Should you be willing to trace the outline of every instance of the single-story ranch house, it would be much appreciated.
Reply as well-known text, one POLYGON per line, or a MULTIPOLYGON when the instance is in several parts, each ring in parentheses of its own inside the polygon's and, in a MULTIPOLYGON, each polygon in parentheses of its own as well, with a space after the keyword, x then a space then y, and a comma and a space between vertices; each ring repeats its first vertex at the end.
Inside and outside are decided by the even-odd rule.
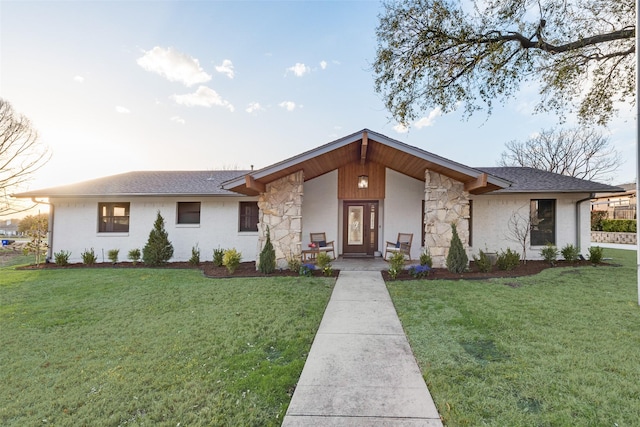
POLYGON ((234 248, 242 253, 243 261, 258 260, 269 228, 279 267, 286 268, 289 257, 299 256, 308 248, 311 233, 322 232, 328 241, 333 241, 338 256, 374 256, 384 252, 387 242, 396 242, 399 233, 412 234, 411 258, 416 259, 426 247, 437 267, 444 267, 454 224, 470 258, 479 251, 498 252, 507 248, 520 252, 521 247, 514 235, 515 219, 528 237, 527 259, 540 259, 540 249, 548 242, 560 247, 573 243, 586 255, 590 242, 590 201, 594 193, 622 191, 616 187, 524 167, 469 167, 365 129, 259 170, 241 171, 151 171, 125 173, 70 185, 15 194, 18 198, 47 199, 50 205, 49 259, 58 251, 71 251, 70 262, 79 262, 84 251, 93 247, 99 259, 111 249, 119 249, 123 261, 129 250, 144 247, 159 210, 165 221, 165 226, 174 247, 174 261, 187 261, 196 244, 202 252, 202 259, 212 259, 213 248, 234 248))

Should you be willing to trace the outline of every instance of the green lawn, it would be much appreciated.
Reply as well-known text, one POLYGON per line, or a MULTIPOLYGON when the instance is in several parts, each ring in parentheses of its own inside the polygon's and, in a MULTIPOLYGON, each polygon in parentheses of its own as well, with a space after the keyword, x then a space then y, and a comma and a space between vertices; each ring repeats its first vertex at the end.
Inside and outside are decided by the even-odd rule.
POLYGON ((196 270, 144 269, 84 269, 23 271, 0 267, 0 425, 27 426, 108 426, 131 425, 175 426, 250 425, 261 426, 280 425, 331 293, 335 280, 323 278, 206 279, 196 270))
POLYGON ((636 426, 640 419, 640 311, 638 300, 635 251, 605 250, 605 256, 619 267, 554 268, 532 277, 481 281, 433 281, 389 282, 388 287, 412 347, 439 411, 448 426, 470 425, 519 426, 636 426))

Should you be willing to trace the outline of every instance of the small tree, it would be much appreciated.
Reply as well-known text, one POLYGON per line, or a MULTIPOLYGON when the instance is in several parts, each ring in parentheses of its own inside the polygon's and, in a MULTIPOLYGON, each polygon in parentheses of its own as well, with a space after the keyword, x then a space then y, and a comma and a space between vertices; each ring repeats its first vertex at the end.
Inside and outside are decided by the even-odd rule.
POLYGON ((167 262, 173 255, 174 248, 168 238, 168 234, 165 229, 165 222, 159 210, 154 225, 154 226, 149 235, 147 243, 143 249, 143 254, 142 254, 144 263, 151 266, 156 266, 166 264, 167 262))
POLYGON ((267 227, 266 240, 263 249, 260 254, 259 261, 259 271, 265 274, 270 274, 274 272, 276 267, 276 254, 270 238, 270 230, 268 226, 267 227))
POLYGON ((522 250, 522 259, 525 264, 526 262, 526 254, 529 243, 530 233, 532 222, 532 213, 522 214, 520 211, 528 206, 523 206, 513 213, 508 222, 508 232, 507 239, 518 243, 522 250))
POLYGON ((48 248, 47 239, 47 231, 48 217, 39 214, 30 221, 30 227, 26 233, 30 240, 26 245, 23 250, 25 254, 31 253, 35 255, 35 264, 38 265, 42 262, 42 259, 45 255, 48 248))
POLYGON ((456 273, 462 273, 468 268, 468 257, 457 232, 455 224, 451 224, 452 232, 452 236, 450 248, 446 261, 446 266, 449 271, 456 273))

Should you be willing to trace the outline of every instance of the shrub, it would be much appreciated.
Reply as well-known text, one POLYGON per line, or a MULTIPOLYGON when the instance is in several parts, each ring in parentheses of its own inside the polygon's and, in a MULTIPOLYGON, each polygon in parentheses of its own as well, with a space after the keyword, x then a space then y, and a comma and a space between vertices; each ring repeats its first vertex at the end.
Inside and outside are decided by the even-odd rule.
POLYGON ((131 249, 128 253, 128 259, 132 261, 133 265, 136 265, 138 261, 139 261, 141 257, 141 253, 140 249, 136 248, 135 249, 131 249))
POLYGON ((431 268, 433 265, 432 259, 429 252, 428 248, 424 248, 426 249, 421 253, 420 258, 420 265, 425 266, 427 266, 431 268))
POLYGON ((108 251, 108 257, 110 261, 114 264, 118 263, 119 249, 112 249, 108 251))
POLYGON ((602 231, 609 232, 624 232, 635 233, 637 228, 636 224, 636 220, 614 219, 602 219, 602 231))
POLYGON ((544 248, 541 249, 541 255, 546 262, 552 265, 554 265, 559 253, 557 247, 551 243, 547 243, 544 248))
POLYGON ((404 266, 405 262, 405 255, 399 252, 394 252, 389 261, 390 267, 388 271, 391 278, 396 279, 398 275, 402 270, 404 266))
POLYGON ((224 249, 219 248, 213 250, 213 262, 214 266, 219 267, 223 266, 223 259, 225 251, 224 249))
POLYGON ((507 247, 506 251, 503 251, 498 255, 496 263, 497 268, 501 270, 513 270, 519 265, 520 261, 520 254, 514 251, 507 247))
POLYGON ((96 263, 97 259, 97 257, 95 253, 93 247, 89 250, 84 249, 86 250, 85 251, 81 253, 81 257, 84 264, 88 265, 92 265, 96 263))
POLYGON ((603 231, 603 223, 602 223, 607 217, 607 212, 605 211, 591 211, 591 230, 594 231, 603 231))
POLYGON ((193 246, 191 252, 192 254, 188 262, 189 262, 190 265, 197 266, 200 264, 200 250, 197 244, 193 246))
POLYGON ((474 262, 477 267, 479 271, 485 273, 490 271, 492 267, 491 259, 485 251, 480 250, 478 256, 474 255, 473 258, 474 262))
POLYGON ((427 265, 421 265, 423 264, 415 266, 415 265, 410 267, 409 270, 409 274, 413 277, 417 279, 423 278, 429 275, 431 271, 431 267, 427 265))
POLYGON ((143 262, 151 266, 156 266, 166 264, 173 255, 173 246, 168 238, 168 234, 165 229, 165 221, 158 210, 154 226, 149 235, 148 240, 142 251, 143 262))
POLYGON ((455 224, 451 224, 452 232, 452 237, 449 252, 446 261, 446 266, 449 271, 456 273, 462 273, 467 269, 469 260, 465 250, 459 237, 457 231, 455 224))
POLYGON ((309 277, 313 275, 313 271, 315 270, 315 265, 307 263, 301 264, 299 274, 301 276, 309 277))
POLYGON ((592 264, 599 264, 602 262, 603 256, 603 251, 602 247, 596 246, 591 246, 589 249, 589 259, 592 264))
POLYGON ((235 248, 231 248, 224 251, 223 264, 227 269, 230 274, 233 274, 239 265, 241 260, 241 253, 236 250, 235 248))
POLYGON ((578 260, 580 255, 579 250, 577 247, 571 244, 567 244, 561 249, 561 253, 564 259, 569 262, 574 262, 578 260))
POLYGON ((331 262, 331 258, 326 252, 322 252, 317 255, 316 261, 318 268, 322 270, 323 275, 328 277, 332 275, 333 273, 331 262))
POLYGON ((71 253, 72 252, 62 250, 62 251, 54 253, 54 256, 55 264, 61 266, 65 266, 69 264, 69 260, 71 253))
POLYGON ((287 260, 288 269, 291 271, 295 272, 299 272, 301 267, 302 263, 300 258, 296 256, 290 256, 287 260))
POLYGON ((276 268, 276 254, 270 238, 270 230, 267 225, 266 239, 265 244, 260 254, 259 259, 259 270, 264 274, 270 274, 274 272, 276 268))

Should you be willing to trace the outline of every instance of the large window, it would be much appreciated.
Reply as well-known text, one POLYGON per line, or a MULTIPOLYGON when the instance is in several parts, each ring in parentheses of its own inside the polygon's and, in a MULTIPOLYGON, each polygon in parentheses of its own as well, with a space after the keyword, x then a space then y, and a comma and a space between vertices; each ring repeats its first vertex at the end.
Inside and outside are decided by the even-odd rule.
POLYGON ((556 223, 555 207, 557 202, 553 199, 535 199, 530 201, 531 229, 530 241, 532 246, 542 246, 548 243, 555 244, 556 242, 555 235, 556 223))
POLYGON ((129 232, 129 227, 130 203, 124 202, 119 203, 98 203, 98 232, 129 232))
POLYGON ((200 216, 201 202, 177 202, 177 224, 200 224, 200 216))
POLYGON ((239 231, 258 231, 258 213, 259 211, 257 202, 240 202, 239 225, 239 231))

